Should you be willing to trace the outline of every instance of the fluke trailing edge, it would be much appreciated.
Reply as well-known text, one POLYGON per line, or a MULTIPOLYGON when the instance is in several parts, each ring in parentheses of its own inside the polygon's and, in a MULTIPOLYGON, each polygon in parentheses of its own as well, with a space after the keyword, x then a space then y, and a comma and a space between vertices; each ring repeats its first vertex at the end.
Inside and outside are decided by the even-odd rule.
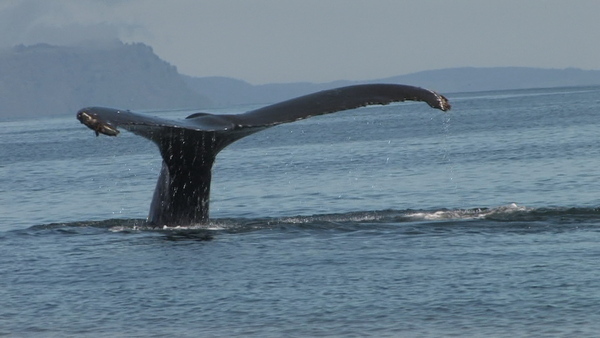
POLYGON ((208 222, 209 212, 209 198, 211 179, 211 171, 216 155, 228 145, 244 137, 272 126, 295 121, 319 115, 376 104, 382 105, 402 101, 424 101, 434 108, 446 111, 451 107, 445 97, 429 90, 412 86, 388 84, 371 84, 350 86, 318 92, 236 115, 217 115, 205 113, 193 114, 182 120, 174 121, 116 109, 97 107, 84 108, 77 113, 78 120, 99 134, 114 136, 119 134, 117 127, 121 127, 135 134, 153 141, 159 148, 163 161, 161 172, 155 190, 147 222, 154 225, 188 225, 208 222))

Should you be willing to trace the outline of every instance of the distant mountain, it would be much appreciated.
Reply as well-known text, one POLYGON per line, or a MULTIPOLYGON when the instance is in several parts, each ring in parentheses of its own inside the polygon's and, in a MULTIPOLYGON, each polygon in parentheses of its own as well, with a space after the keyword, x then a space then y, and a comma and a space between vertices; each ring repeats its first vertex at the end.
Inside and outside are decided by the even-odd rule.
POLYGON ((217 106, 230 106, 248 104, 268 104, 314 92, 355 83, 350 81, 339 81, 327 83, 312 83, 306 82, 284 83, 278 83, 259 85, 253 85, 242 80, 225 77, 196 77, 184 76, 186 83, 197 92, 206 95, 217 106))
POLYGON ((513 67, 491 68, 455 68, 425 71, 369 81, 338 81, 326 83, 310 83, 306 82, 253 85, 241 80, 224 77, 192 77, 179 74, 176 68, 158 57, 149 46, 139 43, 127 44, 117 41, 105 42, 96 42, 67 47, 42 44, 30 46, 19 46, 0 52, 0 119, 19 117, 24 118, 53 115, 73 114, 82 107, 97 105, 130 109, 195 109, 252 104, 269 104, 317 91, 353 84, 378 82, 408 84, 432 89, 444 93, 532 88, 600 85, 600 71, 573 69, 546 69, 513 67))
POLYGON ((560 69, 550 69, 519 67, 504 67, 484 68, 464 67, 425 71, 382 79, 379 81, 395 83, 404 83, 431 88, 441 92, 466 92, 516 89, 564 87, 600 85, 600 70, 583 70, 574 68, 560 69))
POLYGON ((425 71, 369 81, 339 81, 327 83, 292 83, 253 85, 241 80, 223 77, 184 77, 190 87, 210 98, 213 103, 220 106, 227 106, 245 104, 271 103, 318 91, 346 85, 365 83, 389 83, 406 84, 428 88, 444 93, 516 89, 600 85, 600 71, 594 70, 584 70, 572 68, 564 69, 549 69, 518 67, 479 68, 465 67, 425 71))
POLYGON ((189 88, 175 67, 162 60, 154 54, 151 48, 143 44, 125 44, 116 41, 107 43, 65 47, 42 44, 30 46, 18 46, 0 53, 0 117, 26 117, 73 114, 82 107, 95 105, 136 109, 158 109, 199 108, 211 105, 207 98, 189 88))

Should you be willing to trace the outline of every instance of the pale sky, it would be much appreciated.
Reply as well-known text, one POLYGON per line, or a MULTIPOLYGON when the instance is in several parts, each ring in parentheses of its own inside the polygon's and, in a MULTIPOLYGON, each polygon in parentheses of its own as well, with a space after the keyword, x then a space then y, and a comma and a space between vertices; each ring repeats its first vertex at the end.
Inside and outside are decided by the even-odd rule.
POLYGON ((556 68, 600 69, 600 0, 416 0, 412 1, 390 0, 99 0, 0 0, 0 47, 43 42, 62 45, 93 39, 120 39, 125 42, 142 42, 152 47, 159 57, 177 67, 180 73, 195 76, 226 76, 245 80, 254 84, 297 81, 324 82, 336 80, 367 80, 433 69, 470 66, 478 67, 517 66, 556 68))

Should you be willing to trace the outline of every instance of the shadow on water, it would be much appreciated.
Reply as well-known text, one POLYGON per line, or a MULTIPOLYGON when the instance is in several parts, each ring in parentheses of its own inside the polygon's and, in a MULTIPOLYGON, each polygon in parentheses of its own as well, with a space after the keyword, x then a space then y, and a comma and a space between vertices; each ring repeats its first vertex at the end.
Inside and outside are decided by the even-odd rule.
POLYGON ((335 232, 339 233, 359 231, 396 232, 406 235, 417 235, 455 233, 520 233, 561 232, 585 228, 600 228, 600 208, 529 208, 512 204, 493 208, 418 210, 387 210, 354 212, 338 214, 324 214, 320 215, 249 219, 245 218, 226 218, 214 219, 206 225, 157 227, 146 224, 145 219, 111 219, 100 221, 90 221, 36 225, 26 229, 12 231, 19 234, 37 236, 47 234, 76 235, 96 235, 108 233, 131 234, 141 234, 159 237, 168 241, 211 241, 218 235, 277 230, 281 232, 295 233, 306 232, 335 232))

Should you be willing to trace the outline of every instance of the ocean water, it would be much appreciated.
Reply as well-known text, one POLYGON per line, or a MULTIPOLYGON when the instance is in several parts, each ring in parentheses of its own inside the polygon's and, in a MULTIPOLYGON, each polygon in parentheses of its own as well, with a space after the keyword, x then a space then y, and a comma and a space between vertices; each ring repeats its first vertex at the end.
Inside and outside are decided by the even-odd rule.
MULTIPOLYGON (((153 144, 124 131, 117 137, 97 137, 73 117, 0 122, 0 336, 19 337, 315 337, 353 336, 400 337, 479 336, 594 337, 600 332, 600 184, 598 169, 600 165, 600 86, 449 94, 454 109, 445 114, 418 102, 361 108, 275 127, 246 138, 228 147, 218 157, 213 176, 210 225, 185 228, 151 229, 144 225, 161 160, 153 144)), ((150 112, 169 118, 185 117, 189 112, 150 112)), ((239 112, 255 107, 234 107, 216 112, 239 112)))

